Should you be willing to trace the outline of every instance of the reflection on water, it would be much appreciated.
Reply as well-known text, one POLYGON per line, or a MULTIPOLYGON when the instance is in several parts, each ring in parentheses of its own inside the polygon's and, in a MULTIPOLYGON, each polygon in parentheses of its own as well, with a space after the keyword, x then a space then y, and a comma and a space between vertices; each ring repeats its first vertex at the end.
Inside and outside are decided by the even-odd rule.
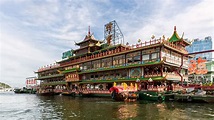
POLYGON ((193 104, 172 102, 166 103, 160 103, 144 101, 139 101, 131 103, 121 102, 116 102, 110 99, 106 98, 74 98, 66 96, 39 96, 27 94, 2 93, 0 94, 0 120, 31 119, 39 119, 76 120, 122 120, 126 119, 139 120, 145 119, 146 120, 166 119, 173 120, 184 120, 201 119, 210 119, 210 120, 214 119, 214 104, 205 104, 195 103, 193 104))
POLYGON ((117 117, 117 118, 122 119, 134 118, 137 117, 138 113, 139 106, 135 103, 133 104, 123 104, 118 106, 117 117))

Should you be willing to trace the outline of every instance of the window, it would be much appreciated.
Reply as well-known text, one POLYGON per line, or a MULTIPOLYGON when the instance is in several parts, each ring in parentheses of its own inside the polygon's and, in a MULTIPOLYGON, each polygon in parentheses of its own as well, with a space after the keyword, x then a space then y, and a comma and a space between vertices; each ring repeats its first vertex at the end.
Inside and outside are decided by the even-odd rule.
POLYGON ((89 78, 93 79, 94 77, 94 75, 90 75, 92 76, 89 78))
POLYGON ((100 60, 95 60, 97 61, 92 61, 92 68, 95 69, 102 67, 101 66, 100 60))
POLYGON ((108 67, 112 66, 112 57, 108 58, 102 59, 102 64, 101 62, 102 66, 103 67, 108 67))
POLYGON ((145 60, 149 60, 149 56, 151 55, 147 54, 145 55, 143 55, 142 58, 143 62, 145 60))
POLYGON ((91 62, 87 62, 82 64, 82 69, 85 70, 91 69, 91 62))
POLYGON ((125 55, 121 55, 113 57, 113 65, 115 66, 119 65, 123 65, 125 62, 125 55))
MULTIPOLYGON (((142 52, 142 61, 147 62, 151 60, 155 60, 159 58, 159 56, 160 48, 152 48, 154 49, 150 49, 144 50, 142 52)), ((168 49, 164 49, 162 52, 163 56, 167 56, 171 54, 168 53, 170 52, 166 50, 168 49)))
POLYGON ((151 58, 151 59, 155 59, 158 58, 158 53, 152 53, 151 58))
POLYGON ((126 62, 129 63, 139 63, 137 62, 141 61, 140 54, 141 54, 139 50, 138 52, 135 52, 127 54, 126 58, 127 56, 126 62))

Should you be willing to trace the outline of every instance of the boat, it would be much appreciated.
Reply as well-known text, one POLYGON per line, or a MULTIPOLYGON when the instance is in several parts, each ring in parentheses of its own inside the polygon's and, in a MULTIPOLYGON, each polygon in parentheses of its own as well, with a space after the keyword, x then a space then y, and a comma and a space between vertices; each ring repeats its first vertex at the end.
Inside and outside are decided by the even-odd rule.
POLYGON ((35 93, 40 96, 51 96, 56 94, 54 92, 46 91, 42 91, 35 93))
POLYGON ((61 93, 61 95, 66 96, 76 96, 74 95, 75 93, 69 90, 63 90, 61 93))
POLYGON ((138 98, 137 89, 137 85, 133 86, 133 85, 132 83, 129 87, 126 83, 122 83, 121 85, 116 86, 116 83, 113 84, 115 85, 108 90, 112 93, 111 94, 112 99, 116 100, 117 101, 136 101, 138 98))
POLYGON ((174 98, 175 98, 176 101, 183 102, 203 102, 210 103, 214 103, 214 94, 206 94, 206 91, 201 90, 197 89, 199 90, 193 90, 193 91, 189 93, 179 94, 175 94, 174 98), (198 92, 195 92, 196 91, 198 92))
POLYGON ((176 94, 175 96, 175 100, 181 102, 203 102, 210 103, 214 103, 214 96, 212 95, 201 95, 187 94, 176 94))
POLYGON ((24 88, 16 88, 14 89, 14 93, 21 94, 22 93, 35 94, 36 93, 36 89, 23 87, 24 88))
POLYGON ((24 93, 24 91, 20 88, 14 88, 14 92, 17 93, 24 93))
MULTIPOLYGON (((175 94, 174 93, 174 98, 176 101, 183 102, 199 102, 214 103, 214 96, 213 91, 205 91, 208 89, 203 89, 196 87, 198 88, 192 87, 188 87, 190 88, 186 88, 183 92, 175 94)), ((208 87, 203 87, 206 88, 208 87)))
POLYGON ((52 87, 48 87, 44 88, 39 88, 36 93, 36 95, 43 96, 49 96, 56 95, 52 87))
POLYGON ((124 43, 123 35, 116 21, 112 21, 104 26, 104 40, 97 40, 91 32, 89 27, 88 33, 82 41, 74 43, 80 48, 68 50, 62 54, 62 59, 53 64, 44 66, 40 68, 35 72, 39 75, 36 79, 40 81, 40 86, 46 87, 50 85, 53 89, 57 88, 71 90, 73 96, 100 97, 107 97, 117 99, 123 100, 132 96, 139 96, 139 100, 159 100, 161 95, 162 100, 164 100, 163 91, 176 91, 180 89, 178 82, 188 78, 187 72, 188 64, 188 56, 183 56, 189 53, 184 48, 191 43, 189 43, 177 34, 176 27, 174 27, 174 31, 171 37, 166 39, 165 36, 157 38, 153 35, 150 40, 144 41, 138 40, 138 43, 131 45, 128 43, 124 43), (121 93, 114 90, 121 88, 114 86, 114 83, 121 86, 123 82, 128 86, 135 85, 136 83, 138 89, 134 91, 126 91, 123 89, 121 93), (126 96, 121 98, 117 96, 126 96), (184 73, 181 76, 181 71, 184 73))
POLYGON ((192 80, 192 82, 185 86, 182 92, 174 95, 174 97, 176 101, 187 102, 204 102, 213 103, 214 101, 214 85, 211 83, 209 83, 203 84, 204 81, 208 81, 207 80, 203 78, 205 77, 202 75, 207 74, 208 70, 206 68, 206 59, 202 59, 200 56, 197 60, 190 60, 190 64, 188 70, 188 71, 191 76, 195 76, 194 78, 196 79, 192 80))
POLYGON ((82 90, 79 94, 81 95, 79 96, 88 97, 109 97, 111 93, 107 90, 102 90, 96 89, 98 90, 94 89, 96 90, 89 90, 85 89, 87 90, 82 90))
POLYGON ((147 91, 141 91, 137 94, 139 94, 139 99, 143 100, 154 101, 162 102, 165 101, 165 96, 163 95, 164 94, 156 91, 149 91, 145 90, 147 91))

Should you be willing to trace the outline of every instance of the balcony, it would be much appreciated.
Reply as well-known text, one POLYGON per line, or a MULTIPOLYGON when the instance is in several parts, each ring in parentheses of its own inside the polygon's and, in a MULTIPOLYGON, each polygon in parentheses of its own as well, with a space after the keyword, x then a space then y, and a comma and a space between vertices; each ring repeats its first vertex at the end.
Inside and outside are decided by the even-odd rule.
POLYGON ((164 72, 163 75, 167 80, 173 80, 180 81, 181 79, 181 78, 177 73, 173 72, 164 72))
POLYGON ((161 73, 155 74, 149 73, 151 74, 145 74, 144 77, 146 78, 157 77, 161 77, 161 73))
POLYGON ((184 48, 179 47, 172 43, 168 41, 164 41, 163 43, 168 46, 175 49, 180 52, 186 54, 188 54, 188 51, 184 48))
POLYGON ((69 73, 73 72, 80 71, 80 68, 71 68, 73 69, 68 69, 61 72, 63 74, 69 73))
MULTIPOLYGON (((111 78, 107 80, 108 79, 104 79, 94 80, 95 79, 91 80, 84 80, 81 82, 79 83, 81 84, 85 84, 89 83, 87 84, 94 83, 105 83, 120 82, 136 82, 137 79, 141 81, 146 81, 150 79, 148 78, 142 78, 144 77, 138 78, 128 78, 130 77, 122 78, 117 78, 117 79, 113 77, 111 78)), ((157 77, 151 77, 151 79, 155 81, 158 80, 164 80, 164 77, 159 77, 161 76, 157 77)))
POLYGON ((113 66, 107 67, 101 68, 103 67, 96 69, 92 69, 83 71, 78 74, 90 73, 97 72, 112 70, 115 70, 128 68, 137 67, 151 65, 159 64, 162 63, 158 58, 158 60, 151 62, 147 61, 149 62, 140 62, 136 64, 132 64, 130 63, 124 64, 120 66, 113 66))
POLYGON ((40 86, 47 86, 60 85, 65 85, 67 83, 64 81, 56 81, 54 82, 44 82, 40 83, 40 86))
POLYGON ((61 77, 65 75, 62 74, 53 74, 55 75, 42 76, 38 76, 38 78, 36 79, 41 80, 50 78, 61 77))
POLYGON ((60 66, 59 64, 54 63, 52 66, 52 64, 39 68, 38 71, 39 72, 47 70, 56 68, 60 66))
POLYGON ((93 52, 92 55, 88 56, 84 56, 84 54, 83 57, 78 56, 81 58, 74 59, 70 61, 71 62, 65 64, 61 64, 62 66, 66 66, 71 64, 80 62, 84 62, 94 59, 92 60, 96 59, 110 56, 126 52, 127 51, 133 50, 145 47, 148 47, 152 45, 156 45, 161 43, 161 39, 154 39, 156 40, 152 40, 143 42, 133 45, 127 45, 120 48, 116 48, 120 45, 113 46, 106 49, 104 49, 97 51, 93 52))

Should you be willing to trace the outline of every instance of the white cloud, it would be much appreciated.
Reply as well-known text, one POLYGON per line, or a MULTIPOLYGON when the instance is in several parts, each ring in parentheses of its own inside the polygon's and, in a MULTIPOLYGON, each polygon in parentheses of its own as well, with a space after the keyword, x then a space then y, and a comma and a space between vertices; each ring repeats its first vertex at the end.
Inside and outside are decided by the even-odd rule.
POLYGON ((33 72, 34 71, 40 67, 40 65, 47 64, 48 64, 55 59, 55 58, 48 55, 48 54, 32 43, 29 43, 27 39, 18 35, 13 36, 8 33, 1 31, 1 50, 0 54, 1 60, 1 69, 0 71, 1 75, 0 79, 1 81, 5 81, 11 85, 13 86, 17 86, 24 85, 25 83, 25 78, 31 76, 35 76, 33 72))
POLYGON ((26 7, 25 5, 25 9, 22 13, 23 16, 25 16, 25 22, 28 22, 28 24, 32 24, 33 26, 35 25, 40 26, 44 25, 42 26, 49 26, 55 23, 59 19, 56 15, 58 12, 59 14, 59 9, 60 5, 58 1, 50 1, 38 2, 34 1, 33 3, 33 0, 31 4, 30 2, 26 7))
POLYGON ((214 8, 214 2, 210 0, 198 1, 177 1, 167 0, 161 1, 147 0, 141 1, 143 0, 127 1, 116 1, 112 2, 108 0, 102 1, 97 0, 89 1, 81 1, 77 0, 67 1, 61 1, 57 0, 53 1, 25 1, 0 1, 0 17, 1 15, 0 23, 1 57, 0 61, 1 63, 1 75, 0 80, 3 80, 14 86, 18 83, 24 84, 25 78, 35 74, 32 72, 37 70, 39 66, 49 64, 56 60, 60 59, 61 53, 71 48, 75 48, 73 41, 79 42, 85 37, 89 24, 97 39, 103 39, 103 25, 113 20, 116 20, 122 31, 125 36, 125 42, 136 43, 139 38, 145 41, 149 40, 153 34, 158 38, 164 35, 169 38, 172 34, 174 25, 176 25, 179 36, 185 31, 185 38, 203 38, 209 35, 214 35, 214 13, 212 9, 214 8), (6 6, 12 6, 10 8, 6 6))
POLYGON ((189 6, 184 8, 179 8, 183 11, 170 12, 175 13, 170 16, 166 17, 165 14, 168 11, 172 11, 178 9, 178 8, 176 8, 177 3, 169 1, 169 3, 165 2, 163 3, 167 5, 164 5, 157 10, 160 12, 156 12, 147 23, 143 25, 144 26, 139 25, 139 29, 137 31, 133 33, 129 33, 127 38, 130 39, 135 39, 133 40, 137 41, 137 39, 141 38, 144 40, 149 40, 151 36, 151 35, 156 34, 154 35, 158 38, 165 34, 166 37, 170 37, 172 35, 174 26, 177 26, 177 30, 180 36, 181 36, 183 31, 185 34, 184 38, 185 37, 190 38, 203 38, 210 35, 214 35, 214 13, 212 10, 214 6, 213 4, 214 2, 209 0, 207 1, 203 1, 193 6, 189 6), (174 6, 175 8, 171 7, 167 7, 168 5, 169 4, 171 5, 169 6, 174 6))

